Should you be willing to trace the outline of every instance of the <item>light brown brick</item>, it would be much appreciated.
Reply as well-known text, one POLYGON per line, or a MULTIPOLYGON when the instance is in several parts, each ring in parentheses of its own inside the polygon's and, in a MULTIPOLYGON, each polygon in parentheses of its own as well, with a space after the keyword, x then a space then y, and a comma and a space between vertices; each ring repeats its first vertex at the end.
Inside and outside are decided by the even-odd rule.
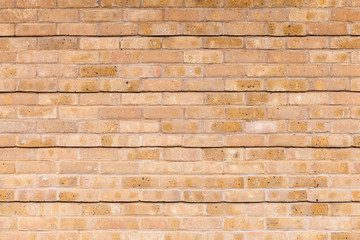
POLYGON ((97 35, 97 25, 95 24, 75 23, 62 23, 57 25, 58 30, 57 30, 59 35, 89 35, 93 36, 97 35))
POLYGON ((82 0, 75 2, 74 2, 70 0, 59 0, 58 2, 58 6, 61 8, 74 8, 91 7, 97 7, 98 5, 98 1, 94 0, 82 0))
POLYGON ((116 76, 118 71, 116 66, 98 66, 100 67, 92 66, 88 66, 86 67, 82 67, 81 70, 81 76, 84 77, 112 77, 116 76))
POLYGON ((265 24, 261 23, 226 23, 225 28, 226 34, 233 35, 242 35, 240 36, 249 35, 265 35, 265 24))
POLYGON ((99 25, 99 35, 104 36, 113 36, 132 35, 136 35, 138 32, 138 27, 136 24, 126 23, 122 24, 118 23, 104 23, 99 25))

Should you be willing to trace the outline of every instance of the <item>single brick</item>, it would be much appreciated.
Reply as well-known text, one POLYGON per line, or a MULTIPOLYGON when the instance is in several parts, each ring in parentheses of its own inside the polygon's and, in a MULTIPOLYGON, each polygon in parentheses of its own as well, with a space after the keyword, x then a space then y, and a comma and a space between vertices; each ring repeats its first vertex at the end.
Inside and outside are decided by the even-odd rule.
POLYGON ((89 66, 87 67, 82 67, 81 70, 81 76, 84 77, 113 77, 117 76, 118 72, 118 70, 116 66, 97 66, 99 67, 93 66, 89 66))

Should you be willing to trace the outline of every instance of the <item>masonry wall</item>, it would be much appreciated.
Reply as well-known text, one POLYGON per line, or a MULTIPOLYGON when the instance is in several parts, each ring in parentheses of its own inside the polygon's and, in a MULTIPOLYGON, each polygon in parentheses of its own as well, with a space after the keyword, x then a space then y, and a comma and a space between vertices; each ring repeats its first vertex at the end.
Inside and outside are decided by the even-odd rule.
POLYGON ((177 239, 220 240, 360 240, 360 0, 0 0, 0 239, 63 240, 173 240, 177 239))

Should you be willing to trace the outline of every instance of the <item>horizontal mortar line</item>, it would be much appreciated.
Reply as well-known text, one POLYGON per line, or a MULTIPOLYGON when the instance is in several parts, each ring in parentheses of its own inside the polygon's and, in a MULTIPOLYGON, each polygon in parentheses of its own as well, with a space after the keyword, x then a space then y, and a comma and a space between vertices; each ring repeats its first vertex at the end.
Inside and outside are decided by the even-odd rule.
MULTIPOLYGON (((354 146, 342 147, 344 146, 336 147, 331 147, 297 146, 208 146, 204 147, 200 146, 54 146, 34 147, 26 146, 22 147, 16 146, 0 146, 0 149, 39 149, 62 148, 88 148, 90 149, 97 148, 112 149, 110 148, 121 149, 127 148, 131 149, 136 148, 142 149, 140 148, 182 148, 197 149, 201 148, 201 149, 224 148, 243 148, 247 149, 262 148, 270 148, 268 149, 278 148, 293 149, 300 148, 305 149, 309 148, 316 149, 359 149, 360 146, 354 146)), ((117 136, 123 135, 121 134, 111 134, 117 136)), ((122 134, 127 136, 132 134, 122 134)), ((76 133, 72 133, 72 135, 77 135, 76 133)), ((48 133, 51 134, 58 134, 56 133, 48 133)), ((45 135, 42 133, 38 133, 40 134, 45 135)), ((163 134, 157 134, 160 135, 165 135, 163 134)), ((8 132, 4 134, 9 134, 8 132)), ((236 136, 235 134, 231 136, 236 136)), ((197 134, 200 135, 202 134, 197 134)))
POLYGON ((271 35, 233 35, 229 34, 213 35, 185 35, 180 34, 176 35, 30 35, 24 36, 18 35, 0 36, 0 38, 16 38, 47 37, 81 37, 108 38, 112 38, 133 37, 150 37, 154 38, 169 37, 200 37, 198 38, 205 37, 237 37, 241 38, 248 37, 262 37, 279 38, 308 37, 359 37, 360 35, 352 35, 348 34, 336 35, 275 35, 277 36, 271 35))
MULTIPOLYGON (((90 202, 82 201, 2 201, 1 200, 0 205, 4 203, 60 203, 89 204, 106 203, 121 204, 143 203, 154 204, 176 204, 180 203, 189 204, 217 204, 221 203, 226 204, 262 204, 260 203, 277 204, 281 203, 284 204, 308 203, 319 204, 330 204, 353 203, 360 203, 360 201, 337 201, 333 202, 329 201, 323 202, 325 201, 310 201, 306 200, 302 201, 268 201, 248 202, 244 201, 244 202, 225 201, 207 202, 199 202, 177 201, 146 201, 140 200, 138 201, 88 201, 90 202)), ((349 190, 353 190, 355 189, 351 189, 349 190)), ((163 189, 158 189, 161 190, 163 189)))
MULTIPOLYGON (((211 91, 207 90, 199 91, 190 90, 190 91, 185 90, 185 91, 182 90, 178 91, 94 91, 88 92, 74 91, 70 92, 66 91, 53 91, 49 92, 39 91, 0 91, 0 95, 2 94, 23 93, 52 94, 59 94, 57 93, 66 94, 83 94, 106 93, 154 93, 152 94, 161 93, 218 93, 271 93, 275 94, 276 93, 293 93, 298 94, 311 92, 312 93, 360 93, 360 90, 355 91, 343 90, 317 90, 295 91, 276 91, 264 90, 242 91, 229 90, 219 91, 211 91)), ((148 106, 169 106, 167 105, 145 105, 148 106)), ((247 80, 251 81, 252 79, 240 79, 245 81, 247 80)), ((340 104, 327 104, 330 105, 342 105, 340 104)), ((293 105, 280 105, 283 106, 295 106, 293 105)), ((210 104, 207 105, 203 104, 202 106, 214 105, 210 104)), ((192 106, 190 105, 178 105, 181 106, 192 106)), ((238 106, 236 105, 225 105, 228 106, 238 106)), ((136 104, 128 104, 129 106, 136 104)), ((112 105, 115 106, 121 106, 119 105, 112 105)), ((255 104, 250 106, 256 106, 255 104)), ((66 106, 64 105, 58 105, 61 106, 66 106)), ((303 106, 301 105, 295 105, 298 106, 303 106)), ((309 105, 303 105, 306 106, 311 106, 309 105)), ((200 105, 202 104, 197 104, 200 105)), ((95 106, 97 105, 92 105, 95 106)))

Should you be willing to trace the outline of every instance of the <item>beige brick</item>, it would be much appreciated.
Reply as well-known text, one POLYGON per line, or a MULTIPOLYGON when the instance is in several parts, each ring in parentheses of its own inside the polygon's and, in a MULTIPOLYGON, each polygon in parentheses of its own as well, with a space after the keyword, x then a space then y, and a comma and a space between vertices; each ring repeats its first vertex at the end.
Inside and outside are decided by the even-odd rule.
POLYGON ((36 10, 30 9, 23 10, 17 9, 8 9, 2 10, 1 8, 0 13, 1 13, 0 22, 4 23, 9 22, 15 22, 19 23, 24 22, 35 22, 36 18, 36 10))
POLYGON ((104 36, 109 36, 136 35, 138 32, 138 27, 136 24, 126 23, 122 24, 118 23, 104 23, 99 25, 99 35, 104 36))
POLYGON ((184 30, 185 35, 221 35, 223 32, 223 25, 219 23, 185 23, 184 30))
POLYGON ((306 35, 306 25, 304 24, 281 23, 280 23, 271 23, 267 25, 267 30, 269 35, 278 36, 297 36, 306 35))
MULTIPOLYGON (((38 20, 41 22, 75 22, 79 20, 79 15, 77 10, 64 10, 53 9, 49 10, 39 10, 38 15, 38 20)), ((30 3, 29 1, 28 4, 30 3)))
POLYGON ((169 37, 163 39, 163 48, 168 49, 186 49, 190 48, 195 49, 201 48, 202 44, 202 42, 200 38, 194 37, 169 37))
POLYGON ((101 6, 104 7, 114 8, 117 7, 140 7, 141 0, 104 0, 101 2, 101 6))
POLYGON ((58 2, 58 6, 61 8, 73 8, 90 7, 96 7, 98 6, 98 2, 95 0, 82 0, 75 2, 74 2, 70 0, 59 0, 58 2))
POLYGON ((225 8, 221 8, 213 9, 211 8, 207 10, 206 13, 205 19, 209 21, 244 21, 245 19, 245 13, 244 9, 237 9, 225 8))
POLYGON ((226 34, 233 35, 239 35, 243 36, 248 35, 265 35, 265 24, 263 23, 226 23, 225 28, 225 30, 226 34))
POLYGON ((18 36, 23 36, 42 35, 55 35, 56 29, 54 24, 20 24, 16 26, 15 30, 15 34, 18 36))
POLYGON ((86 67, 82 67, 81 70, 81 76, 84 77, 113 77, 117 75, 118 70, 116 66, 111 66, 101 67, 103 66, 96 67, 92 66, 88 66, 86 67))
POLYGON ((260 37, 262 38, 256 37, 252 37, 254 38, 249 38, 246 43, 246 48, 249 49, 284 49, 286 45, 286 43, 285 39, 281 38, 277 38, 273 37, 269 38, 270 37, 260 37))
POLYGON ((82 21, 87 22, 118 22, 122 21, 122 11, 118 10, 107 10, 101 9, 103 10, 91 10, 81 11, 80 13, 82 21))
POLYGON ((0 24, 0 36, 11 36, 15 35, 15 26, 12 24, 0 24))
POLYGON ((132 239, 259 240, 322 240, 359 239, 360 164, 359 160, 360 132, 359 127, 360 111, 359 48, 360 20, 359 0, 121 0, 0 0, 0 184, 0 239, 57 239, 128 240, 132 239))
POLYGON ((183 3, 176 0, 170 0, 166 1, 158 0, 144 0, 143 2, 143 6, 146 7, 177 7, 181 7, 183 3))
POLYGON ((165 11, 164 20, 167 21, 189 21, 193 22, 198 21, 203 21, 205 18, 205 11, 202 9, 166 9, 165 11))
POLYGON ((97 26, 96 24, 74 23, 62 23, 57 25, 58 30, 57 30, 59 35, 93 35, 91 36, 97 35, 97 26))

